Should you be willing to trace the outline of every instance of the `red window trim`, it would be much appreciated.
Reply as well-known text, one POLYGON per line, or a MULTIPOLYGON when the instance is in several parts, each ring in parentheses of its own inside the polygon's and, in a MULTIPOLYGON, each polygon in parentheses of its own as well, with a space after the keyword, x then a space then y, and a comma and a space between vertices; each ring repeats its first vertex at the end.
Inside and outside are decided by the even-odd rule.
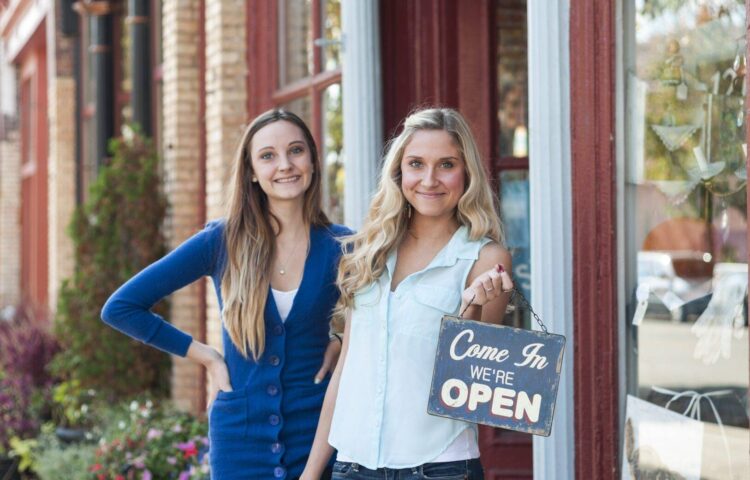
POLYGON ((328 71, 319 73, 315 75, 304 78, 275 91, 272 97, 273 102, 277 104, 283 104, 304 96, 310 94, 314 95, 321 92, 331 85, 341 81, 341 69, 328 71))

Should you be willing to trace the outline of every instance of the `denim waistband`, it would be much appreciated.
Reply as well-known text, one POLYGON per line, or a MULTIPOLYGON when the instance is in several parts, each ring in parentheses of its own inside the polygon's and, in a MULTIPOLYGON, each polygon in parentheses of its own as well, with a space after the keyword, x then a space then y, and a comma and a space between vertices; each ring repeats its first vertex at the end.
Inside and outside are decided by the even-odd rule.
POLYGON ((463 479, 472 480, 483 480, 483 471, 479 459, 464 460, 448 462, 429 463, 414 467, 400 468, 390 468, 384 467, 373 470, 353 462, 335 462, 333 469, 333 479, 350 479, 357 480, 361 479, 402 480, 438 479, 453 480, 463 479))

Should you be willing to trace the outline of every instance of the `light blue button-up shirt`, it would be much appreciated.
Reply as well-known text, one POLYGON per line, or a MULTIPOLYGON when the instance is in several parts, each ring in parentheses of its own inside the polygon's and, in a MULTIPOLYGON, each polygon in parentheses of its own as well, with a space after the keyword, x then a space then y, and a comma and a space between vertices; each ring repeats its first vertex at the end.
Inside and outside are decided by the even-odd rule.
POLYGON ((441 318, 445 314, 457 314, 468 275, 481 249, 490 239, 473 241, 468 238, 468 229, 462 226, 426 268, 405 278, 393 292, 389 293, 396 262, 396 252, 389 256, 384 274, 376 281, 355 294, 349 336, 349 347, 342 374, 328 442, 337 449, 341 457, 372 469, 384 467, 405 468, 427 463, 436 458, 467 428, 477 428, 471 423, 428 415, 427 407, 441 318))

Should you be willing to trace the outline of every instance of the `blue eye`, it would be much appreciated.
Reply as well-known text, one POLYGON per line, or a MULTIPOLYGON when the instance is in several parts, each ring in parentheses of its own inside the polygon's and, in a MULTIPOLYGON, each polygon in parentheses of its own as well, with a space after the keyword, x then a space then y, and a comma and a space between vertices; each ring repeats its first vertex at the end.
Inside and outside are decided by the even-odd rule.
POLYGON ((422 166, 422 162, 418 160, 411 160, 408 165, 413 168, 418 168, 422 166))
POLYGON ((273 153, 271 152, 265 152, 261 154, 259 158, 263 160, 269 160, 273 158, 273 153))
POLYGON ((450 161, 446 161, 441 164, 441 167, 444 168, 449 169, 454 167, 454 163, 450 161))
POLYGON ((291 153, 297 155, 295 154, 300 154, 304 152, 304 148, 300 146, 294 146, 290 151, 291 153))

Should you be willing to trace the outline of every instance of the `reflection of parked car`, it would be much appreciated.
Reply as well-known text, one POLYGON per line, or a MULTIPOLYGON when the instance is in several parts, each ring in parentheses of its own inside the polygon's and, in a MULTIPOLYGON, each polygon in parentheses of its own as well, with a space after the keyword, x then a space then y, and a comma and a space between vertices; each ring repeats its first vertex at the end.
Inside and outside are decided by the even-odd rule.
POLYGON ((687 321, 690 316, 700 315, 710 300, 711 270, 710 256, 705 256, 704 252, 692 252, 640 251, 637 258, 638 264, 638 284, 648 286, 650 293, 648 301, 649 305, 648 314, 668 316, 674 321, 687 321))

